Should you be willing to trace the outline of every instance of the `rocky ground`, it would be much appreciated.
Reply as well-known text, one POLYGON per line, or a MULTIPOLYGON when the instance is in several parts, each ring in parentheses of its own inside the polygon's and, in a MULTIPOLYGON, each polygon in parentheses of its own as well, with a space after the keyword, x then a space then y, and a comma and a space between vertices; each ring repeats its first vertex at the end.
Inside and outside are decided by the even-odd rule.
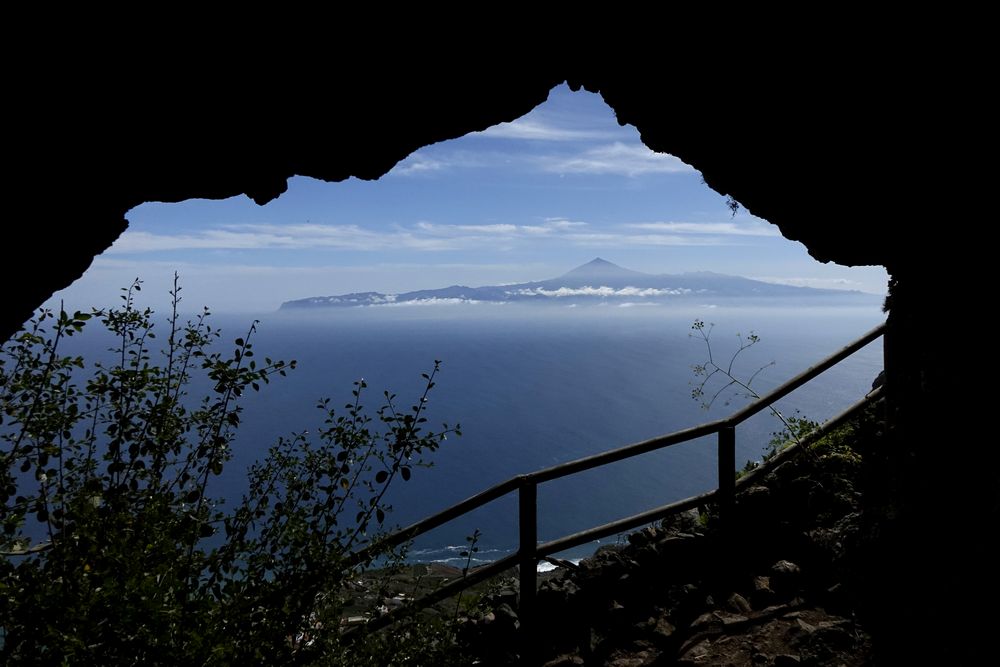
MULTIPOLYGON (((394 610, 463 576, 461 568, 441 563, 406 564, 392 569, 372 570, 347 583, 346 588, 348 595, 343 613, 345 625, 362 625, 366 619, 394 610)), ((423 610, 420 614, 424 619, 458 619, 463 622, 482 616, 479 602, 486 596, 498 603, 515 604, 516 595, 512 587, 516 585, 516 569, 502 576, 471 587, 460 598, 452 597, 423 610)))
POLYGON ((579 609, 570 623, 563 624, 555 634, 546 627, 543 643, 544 664, 550 667, 593 664, 626 667, 649 665, 861 665, 871 663, 871 641, 852 613, 836 600, 838 590, 812 591, 801 567, 791 560, 777 560, 769 567, 716 582, 703 570, 703 576, 683 577, 678 574, 703 569, 692 560, 699 557, 698 542, 709 537, 697 534, 679 535, 669 530, 648 529, 626 549, 602 552, 583 564, 580 571, 549 583, 542 587, 547 609, 542 616, 548 618, 559 607, 579 609), (661 567, 673 562, 680 566, 671 573, 646 576, 655 559, 661 567), (693 583, 681 584, 675 580, 689 578, 693 583))
MULTIPOLYGON (((735 521, 726 532, 710 512, 692 511, 629 535, 626 545, 603 548, 576 568, 562 567, 539 588, 539 661, 549 667, 576 665, 612 665, 623 667, 646 665, 862 665, 874 662, 872 638, 860 620, 864 521, 860 511, 861 453, 877 435, 877 424, 848 426, 777 468, 738 496, 735 521)), ((468 622, 463 634, 483 665, 516 664, 516 599, 494 607, 499 610, 468 622)))
MULTIPOLYGON (((476 665, 543 664, 549 667, 580 665, 640 666, 645 665, 798 665, 829 666, 873 664, 877 655, 863 613, 864 518, 860 512, 861 455, 877 436, 876 423, 847 427, 782 465, 739 494, 733 522, 724 531, 709 508, 689 512, 629 535, 624 544, 603 548, 577 566, 563 566, 542 578, 538 595, 538 638, 535 661, 522 660, 516 572, 468 592, 461 607, 455 600, 445 601, 426 614, 458 620, 457 642, 476 665)), ((381 591, 386 609, 462 573, 444 566, 415 566, 381 591)), ((368 593, 359 600, 358 610, 379 600, 368 593)))

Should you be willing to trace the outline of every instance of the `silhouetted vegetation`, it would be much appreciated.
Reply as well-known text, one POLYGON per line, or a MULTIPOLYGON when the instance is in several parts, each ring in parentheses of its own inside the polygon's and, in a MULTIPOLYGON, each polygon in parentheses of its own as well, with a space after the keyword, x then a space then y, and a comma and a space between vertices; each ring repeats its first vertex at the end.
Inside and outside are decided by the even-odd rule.
POLYGON ((341 646, 342 584, 351 572, 346 557, 365 545, 376 545, 364 566, 400 559, 400 552, 376 548, 387 511, 386 490, 411 475, 457 426, 427 432, 426 406, 440 363, 424 376, 424 393, 407 409, 388 391, 373 415, 364 406, 366 382, 356 381, 350 402, 340 408, 321 400, 322 427, 281 438, 249 471, 246 492, 230 509, 215 495, 241 422, 240 398, 294 368, 296 362, 257 357, 252 343, 257 323, 226 348, 207 310, 186 323, 178 316, 179 290, 176 279, 161 354, 154 353, 159 331, 152 311, 135 305, 141 282, 123 290, 120 307, 81 313, 43 311, 4 347, 0 359, 0 526, 0 655, 6 664, 273 664, 322 660, 335 664, 390 664, 372 651, 391 652, 394 664, 419 664, 441 647, 441 626, 427 626, 364 640, 353 647, 341 646), (64 353, 66 339, 79 334, 96 321, 114 337, 113 362, 103 363, 64 353), (208 395, 197 401, 188 391, 207 381, 208 395), (413 644, 414 633, 423 633, 423 645, 413 644))

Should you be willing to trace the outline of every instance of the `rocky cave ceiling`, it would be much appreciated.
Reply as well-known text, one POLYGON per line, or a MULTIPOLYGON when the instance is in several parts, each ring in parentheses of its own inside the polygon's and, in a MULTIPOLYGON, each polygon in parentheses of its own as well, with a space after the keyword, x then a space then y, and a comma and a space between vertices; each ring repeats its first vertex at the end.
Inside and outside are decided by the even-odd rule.
POLYGON ((9 298, 0 333, 5 339, 51 294, 73 282, 127 226, 126 211, 144 202, 229 197, 244 193, 262 204, 280 195, 293 174, 337 182, 351 176, 374 180, 418 148, 518 118, 545 100, 550 89, 563 82, 601 94, 622 123, 634 124, 650 149, 673 154, 701 171, 707 184, 778 226, 787 238, 803 242, 816 259, 850 265, 883 264, 897 277, 924 252, 919 240, 900 245, 891 241, 905 230, 898 214, 899 200, 920 187, 919 152, 898 120, 910 101, 906 91, 835 72, 734 81, 719 77, 624 73, 601 68, 559 67, 481 72, 475 77, 458 71, 432 68, 388 71, 370 67, 347 74, 332 72, 306 81, 299 76, 273 80, 240 74, 150 71, 140 78, 67 72, 43 87, 8 129, 12 138, 10 191, 28 205, 13 225, 3 272, 9 298))

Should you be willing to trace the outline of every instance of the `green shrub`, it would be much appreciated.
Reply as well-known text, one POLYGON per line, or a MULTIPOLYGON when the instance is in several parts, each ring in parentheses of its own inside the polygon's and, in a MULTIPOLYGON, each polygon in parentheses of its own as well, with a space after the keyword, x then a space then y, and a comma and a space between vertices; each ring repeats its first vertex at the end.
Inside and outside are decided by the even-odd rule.
POLYGON ((322 400, 323 427, 280 439, 249 472, 247 493, 228 512, 213 492, 230 455, 241 419, 240 397, 294 368, 296 363, 256 357, 252 344, 257 322, 224 352, 207 310, 184 324, 178 315, 179 288, 175 282, 161 357, 153 358, 157 332, 152 311, 135 305, 139 281, 123 291, 121 307, 88 313, 43 312, 1 349, 0 362, 0 551, 0 663, 270 664, 349 655, 339 646, 340 592, 347 554, 376 540, 387 513, 386 492, 398 479, 406 480, 456 427, 425 432, 427 398, 440 364, 425 376, 424 393, 410 409, 398 409, 395 396, 386 391, 383 405, 372 416, 363 408, 364 381, 356 381, 351 400, 341 412, 322 400), (114 364, 89 363, 79 356, 63 354, 63 342, 97 320, 116 339, 114 364), (211 393, 197 402, 187 392, 196 379, 207 380, 211 393), (45 536, 31 545, 28 534, 45 536))

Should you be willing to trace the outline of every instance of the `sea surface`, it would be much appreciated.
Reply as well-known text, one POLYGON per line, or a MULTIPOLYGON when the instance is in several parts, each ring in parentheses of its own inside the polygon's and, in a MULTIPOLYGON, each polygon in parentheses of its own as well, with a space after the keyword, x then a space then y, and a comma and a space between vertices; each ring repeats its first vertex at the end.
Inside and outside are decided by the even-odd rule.
MULTIPOLYGON (((209 495, 238 501, 246 487, 245 469, 282 435, 319 428, 324 418, 315 403, 327 396, 336 407, 351 401, 352 382, 363 378, 368 385, 363 401, 373 416, 388 389, 405 409, 418 399, 425 383, 420 376, 441 359, 441 369, 427 406, 428 427, 461 423, 463 437, 450 437, 433 456, 434 467, 415 469, 411 481, 395 483, 387 525, 407 525, 511 477, 727 416, 749 401, 735 392, 725 392, 709 411, 692 398, 693 366, 708 359, 704 341, 690 336, 695 319, 714 324, 711 341, 716 361, 727 361, 751 331, 761 340, 738 356, 732 372, 743 380, 765 365, 752 386, 762 394, 841 348, 885 320, 875 296, 869 306, 813 307, 807 302, 778 306, 740 301, 678 306, 632 307, 590 305, 578 307, 460 304, 445 306, 378 307, 263 314, 253 342, 257 358, 297 359, 298 368, 243 399, 243 421, 234 448, 234 457, 209 495)), ((539 486, 538 538, 546 541, 712 489, 717 485, 715 438, 711 436, 539 486)), ((512 494, 416 539, 408 558, 462 564, 467 535, 481 531, 474 562, 493 560, 517 550, 517 502, 512 494)), ((883 365, 880 339, 778 403, 780 411, 822 421, 865 395, 883 365)), ((737 428, 737 464, 760 459, 770 435, 782 425, 765 411, 737 428)), ((255 316, 215 316, 228 341, 242 335, 255 316)), ((106 350, 107 341, 73 339, 80 352, 106 350)), ((562 554, 563 558, 582 558, 601 545, 597 541, 562 554)))
MULTIPOLYGON (((752 384, 762 394, 819 361, 884 321, 876 300, 871 307, 753 306, 743 302, 677 308, 557 307, 469 304, 439 307, 340 309, 288 316, 282 313, 263 317, 256 343, 258 355, 299 360, 299 369, 248 399, 236 457, 223 481, 229 496, 244 482, 240 471, 280 435, 318 426, 321 414, 314 406, 319 397, 330 397, 334 406, 349 402, 352 382, 363 377, 368 385, 366 405, 375 411, 385 389, 397 394, 404 408, 416 401, 436 358, 443 362, 426 411, 430 426, 461 423, 463 436, 449 438, 433 456, 434 467, 416 470, 412 479, 393 488, 391 524, 406 525, 511 477, 726 416, 748 402, 741 394, 726 391, 709 411, 692 398, 693 366, 708 359, 705 343, 689 336, 694 319, 716 324, 711 337, 715 359, 728 361, 751 330, 761 341, 738 356, 733 374, 743 379, 769 363, 752 384)), ((538 537, 543 542, 709 490, 717 485, 715 438, 709 437, 541 485, 539 489, 538 537)), ((477 560, 493 560, 517 549, 517 503, 513 494, 417 539, 409 558, 461 564, 467 536, 479 529, 477 560)), ((822 421, 863 396, 883 366, 880 339, 779 403, 780 411, 822 421)), ((737 429, 737 464, 758 459, 779 422, 765 411, 737 429)), ((562 555, 578 559, 601 545, 595 541, 562 555)))

